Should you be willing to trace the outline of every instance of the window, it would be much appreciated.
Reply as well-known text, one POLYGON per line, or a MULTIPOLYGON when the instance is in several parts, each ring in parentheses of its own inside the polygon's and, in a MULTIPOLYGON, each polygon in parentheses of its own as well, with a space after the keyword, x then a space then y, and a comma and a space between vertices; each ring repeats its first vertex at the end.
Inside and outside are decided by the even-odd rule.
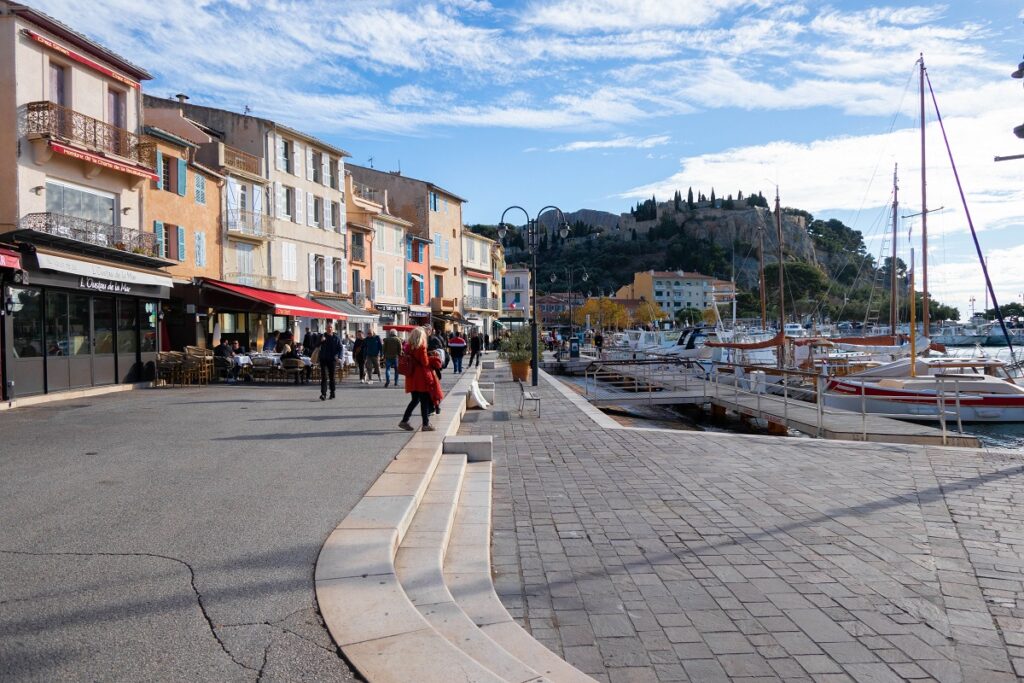
POLYGON ((116 200, 115 195, 64 183, 60 183, 47 180, 46 185, 46 212, 72 216, 109 225, 115 224, 116 200))
POLYGON ((177 260, 183 262, 186 260, 186 228, 177 225, 176 229, 177 247, 176 254, 177 260))
POLYGON ((317 183, 323 183, 323 177, 322 173, 323 165, 323 155, 321 152, 313 151, 311 156, 312 160, 313 181, 317 183))
POLYGON ((374 280, 375 296, 386 296, 386 271, 385 266, 379 265, 376 269, 376 276, 374 280))
POLYGON ((50 101, 61 106, 67 106, 68 99, 67 84, 67 69, 62 65, 51 62, 49 66, 49 97, 50 101))
POLYGON ((443 297, 443 279, 441 275, 434 275, 433 288, 433 295, 436 297, 443 297))
POLYGON ((322 225, 323 215, 323 200, 319 197, 314 197, 312 202, 313 210, 313 223, 318 227, 322 225))
POLYGON ((170 191, 172 186, 171 184, 172 170, 172 158, 166 155, 160 155, 160 186, 162 189, 170 191))
POLYGON ((343 261, 335 257, 332 261, 332 273, 333 293, 342 293, 343 265, 343 261))
POLYGON ((205 233, 197 232, 194 237, 195 245, 195 263, 197 267, 206 267, 206 237, 205 233))
MULTIPOLYGON (((198 173, 195 173, 195 186, 194 190, 195 200, 196 204, 205 205, 206 203, 206 178, 198 173)), ((245 207, 244 200, 241 205, 245 207)))
POLYGON ((107 94, 107 122, 113 126, 124 129, 126 125, 125 93, 115 89, 108 89, 107 94))
POLYGON ((280 146, 281 156, 279 161, 281 169, 292 174, 294 165, 293 160, 294 144, 288 140, 281 140, 280 146))
MULTIPOLYGON (((330 183, 330 187, 333 189, 339 189, 339 161, 333 159, 329 161, 330 183)), ((338 225, 336 221, 334 225, 338 225)))
POLYGON ((124 354, 135 353, 138 349, 138 322, 137 303, 135 299, 117 299, 117 346, 118 352, 124 354))
POLYGON ((315 291, 324 291, 325 281, 325 257, 317 254, 314 258, 315 278, 314 277, 315 291))
POLYGON ((284 188, 285 210, 285 216, 294 222, 296 219, 296 197, 294 188, 286 187, 284 188))
POLYGON ((358 269, 352 269, 352 283, 353 293, 361 293, 362 289, 361 271, 358 269))
POLYGON ((331 225, 333 225, 336 231, 340 233, 343 232, 341 217, 341 204, 337 202, 330 202, 331 218, 331 225))
POLYGON ((433 237, 434 249, 433 253, 435 257, 439 260, 443 260, 442 239, 440 233, 434 233, 433 237))
POLYGON ((7 291, 15 303, 12 316, 13 320, 13 350, 15 358, 39 357, 43 355, 42 315, 43 299, 40 288, 22 288, 12 287, 7 291))
POLYGON ((374 228, 373 247, 373 251, 384 253, 386 245, 385 242, 386 238, 385 231, 385 226, 383 222, 375 219, 372 223, 374 228))
POLYGON ((438 193, 431 191, 429 194, 429 207, 431 211, 438 211, 438 193))

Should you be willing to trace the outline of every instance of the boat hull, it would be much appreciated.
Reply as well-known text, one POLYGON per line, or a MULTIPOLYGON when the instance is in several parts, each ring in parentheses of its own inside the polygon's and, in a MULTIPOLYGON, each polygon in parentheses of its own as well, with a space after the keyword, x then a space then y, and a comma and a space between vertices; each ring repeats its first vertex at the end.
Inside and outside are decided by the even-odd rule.
MULTIPOLYGON (((905 419, 928 421, 939 421, 939 397, 933 392, 904 391, 868 384, 864 386, 862 398, 862 384, 837 381, 831 381, 823 397, 826 406, 857 412, 865 411, 872 414, 899 416, 905 419)), ((963 422, 1024 422, 1024 395, 985 395, 962 393, 958 403, 950 391, 944 398, 945 414, 947 421, 955 421, 958 417, 963 422)))

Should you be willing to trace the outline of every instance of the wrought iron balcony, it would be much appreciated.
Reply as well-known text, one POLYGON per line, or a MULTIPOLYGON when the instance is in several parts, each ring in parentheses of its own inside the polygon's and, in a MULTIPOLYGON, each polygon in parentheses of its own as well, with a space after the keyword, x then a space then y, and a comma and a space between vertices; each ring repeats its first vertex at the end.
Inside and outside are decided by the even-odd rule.
POLYGON ((261 175, 261 159, 255 156, 227 145, 223 145, 223 164, 227 167, 232 168, 253 175, 257 176, 261 175))
POLYGON ((365 245, 352 244, 350 251, 350 260, 355 261, 367 262, 366 260, 365 245))
POLYGON ((223 222, 230 236, 235 236, 260 240, 267 240, 274 235, 274 224, 271 216, 258 212, 241 210, 229 208, 223 215, 223 222))
POLYGON ((466 309, 493 311, 501 311, 500 299, 492 297, 466 296, 463 299, 463 303, 466 309))
POLYGON ((85 115, 56 103, 45 101, 38 101, 27 104, 27 134, 32 135, 43 135, 75 142, 100 151, 117 155, 130 160, 148 168, 153 168, 155 163, 155 145, 143 142, 139 136, 127 130, 85 115))
POLYGON ((156 234, 143 231, 62 214, 45 212, 28 214, 20 219, 19 227, 98 246, 110 248, 151 257, 156 257, 156 234))
POLYGON ((266 289, 274 289, 274 277, 262 274, 239 272, 225 272, 224 279, 229 282, 246 286, 256 287, 266 289))

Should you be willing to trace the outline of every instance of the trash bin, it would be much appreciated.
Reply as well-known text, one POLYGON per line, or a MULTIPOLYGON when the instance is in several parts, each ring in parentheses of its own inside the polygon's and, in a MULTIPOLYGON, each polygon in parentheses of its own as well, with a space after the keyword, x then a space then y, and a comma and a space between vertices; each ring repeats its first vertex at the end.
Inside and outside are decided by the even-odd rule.
POLYGON ((570 358, 580 358, 580 343, 578 339, 574 337, 570 341, 570 358))

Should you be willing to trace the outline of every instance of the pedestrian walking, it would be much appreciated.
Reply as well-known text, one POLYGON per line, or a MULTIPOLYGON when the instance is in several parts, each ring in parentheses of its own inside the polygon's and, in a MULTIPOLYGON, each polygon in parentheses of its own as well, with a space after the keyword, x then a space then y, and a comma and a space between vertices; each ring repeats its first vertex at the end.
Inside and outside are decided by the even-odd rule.
POLYGON ((439 359, 441 360, 441 365, 434 369, 437 379, 441 380, 441 370, 446 360, 446 355, 444 349, 444 343, 440 334, 436 329, 433 334, 431 334, 427 340, 427 349, 429 353, 435 353, 440 351, 439 359))
POLYGON ((484 337, 484 346, 485 350, 491 350, 491 339, 489 334, 485 334, 484 337))
POLYGON ((341 342, 334 333, 333 325, 328 322, 323 340, 317 350, 321 376, 321 388, 320 401, 328 399, 328 387, 329 389, 329 398, 334 400, 336 391, 335 380, 335 375, 337 360, 342 353, 341 342))
POLYGON ((355 338, 353 342, 352 351, 353 359, 358 369, 360 384, 366 384, 365 369, 365 361, 364 350, 365 342, 363 330, 357 330, 355 334, 355 338))
POLYGON ((454 373, 461 374, 463 370, 463 361, 467 346, 466 340, 460 335, 458 331, 455 331, 452 337, 449 338, 448 343, 449 350, 451 354, 454 373))
POLYGON ((412 397, 398 426, 402 429, 409 431, 415 430, 409 422, 414 409, 419 405, 423 431, 433 431, 434 427, 430 423, 430 416, 434 408, 434 401, 443 396, 439 381, 433 371, 439 367, 440 361, 432 354, 428 354, 426 334, 422 328, 417 328, 411 332, 405 352, 409 357, 410 373, 406 376, 405 391, 412 397))
POLYGON ((471 355, 468 364, 469 368, 473 366, 475 362, 478 367, 482 350, 481 348, 483 343, 481 333, 476 331, 471 337, 469 343, 471 355))
POLYGON ((402 352, 402 345, 401 341, 394 330, 389 330, 383 344, 383 354, 385 366, 385 389, 391 384, 390 373, 394 368, 395 378, 395 384, 396 388, 400 386, 398 367, 399 358, 402 352))
POLYGON ((596 349, 598 359, 603 359, 603 354, 602 354, 604 339, 602 334, 599 330, 593 337, 593 342, 596 349))
POLYGON ((380 360, 383 348, 382 340, 372 327, 364 342, 363 350, 364 354, 364 360, 366 367, 367 384, 373 384, 373 375, 377 376, 378 381, 381 381, 381 373, 380 360))

